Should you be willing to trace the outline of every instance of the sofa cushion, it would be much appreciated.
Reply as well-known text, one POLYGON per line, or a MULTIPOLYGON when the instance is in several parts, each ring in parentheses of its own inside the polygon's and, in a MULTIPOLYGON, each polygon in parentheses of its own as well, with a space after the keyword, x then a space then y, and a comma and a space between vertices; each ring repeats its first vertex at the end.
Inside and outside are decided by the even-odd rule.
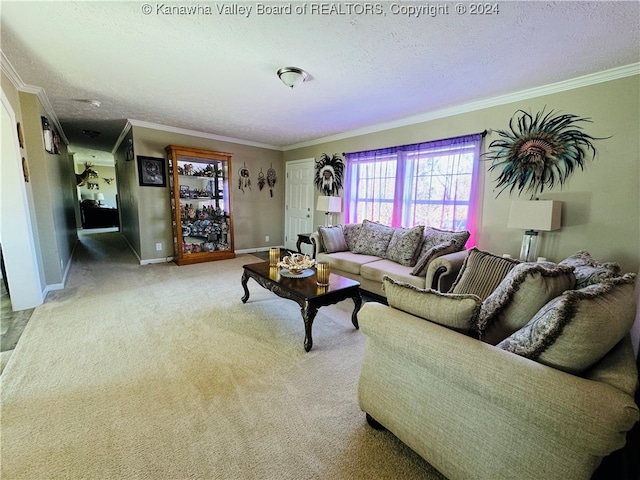
POLYGON ((382 284, 385 275, 397 280, 422 288, 426 288, 426 277, 411 276, 411 267, 407 267, 390 260, 384 259, 362 265, 360 273, 362 278, 382 284))
POLYGON ((343 225, 343 233, 349 250, 353 251, 357 242, 360 232, 362 225, 360 222, 355 224, 347 224, 343 225))
POLYGON ((566 290, 574 289, 575 279, 572 267, 550 264, 522 263, 515 266, 506 276, 494 291, 483 302, 478 319, 478 328, 480 339, 490 344, 495 345, 527 324, 543 306, 566 290))
POLYGON ((415 265, 416 256, 418 249, 421 245, 423 240, 424 228, 423 224, 409 228, 405 228, 399 227, 394 229, 391 239, 387 248, 385 258, 393 261, 405 266, 411 266, 415 265))
POLYGON ((611 262, 601 263, 595 259, 585 250, 580 250, 573 255, 563 260, 558 264, 576 267, 574 273, 576 277, 576 289, 580 289, 592 284, 598 283, 606 278, 610 278, 620 276, 620 266, 616 263, 611 262))
POLYGON ((330 264, 332 269, 341 270, 356 275, 360 275, 362 266, 370 262, 380 261, 379 257, 369 255, 355 254, 349 251, 337 252, 329 254, 323 252, 316 254, 316 260, 319 262, 326 262, 330 264))
POLYGON ((469 333, 476 322, 481 303, 480 299, 474 295, 444 294, 431 289, 421 289, 409 284, 396 281, 385 275, 383 282, 383 286, 389 306, 453 329, 460 332, 469 333))
POLYGON ((499 343, 497 347, 567 372, 578 375, 597 362, 613 348, 629 331, 634 321, 636 310, 634 299, 634 285, 636 275, 631 273, 620 277, 611 278, 579 290, 570 290, 545 305, 527 325, 499 343))
POLYGON ((353 250, 354 253, 377 256, 383 258, 386 254, 387 249, 395 228, 367 220, 364 220, 357 241, 353 250))
POLYGON ((324 249, 328 253, 332 253, 336 252, 347 251, 348 247, 344 235, 342 226, 341 225, 329 227, 325 226, 319 226, 318 230, 324 249))
POLYGON ((455 281, 450 291, 451 293, 462 294, 473 294, 478 296, 484 301, 497 287, 506 276, 510 270, 520 263, 518 260, 502 257, 480 250, 476 247, 472 247, 468 252, 467 256, 455 281))

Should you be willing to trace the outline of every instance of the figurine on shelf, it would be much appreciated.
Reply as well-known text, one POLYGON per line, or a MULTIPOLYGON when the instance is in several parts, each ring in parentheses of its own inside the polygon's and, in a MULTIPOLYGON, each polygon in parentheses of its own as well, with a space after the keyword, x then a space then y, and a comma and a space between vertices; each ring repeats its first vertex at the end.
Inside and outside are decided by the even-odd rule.
POLYGON ((193 219, 196 217, 195 208, 194 210, 193 204, 189 204, 187 208, 187 214, 188 218, 193 219))

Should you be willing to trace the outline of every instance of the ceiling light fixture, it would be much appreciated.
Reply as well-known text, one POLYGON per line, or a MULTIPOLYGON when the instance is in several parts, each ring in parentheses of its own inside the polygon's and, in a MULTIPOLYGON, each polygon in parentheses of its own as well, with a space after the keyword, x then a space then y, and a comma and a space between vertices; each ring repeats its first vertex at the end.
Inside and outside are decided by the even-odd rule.
POLYGON ((294 87, 298 86, 304 82, 309 78, 309 74, 305 71, 299 68, 295 67, 282 67, 277 71, 277 75, 284 84, 293 89, 294 87))
POLYGON ((74 101, 76 101, 90 105, 91 107, 98 108, 101 106, 101 102, 97 100, 93 99, 77 99, 74 101))
POLYGON ((82 133, 88 137, 93 139, 101 135, 101 132, 100 132, 93 130, 82 130, 82 133))

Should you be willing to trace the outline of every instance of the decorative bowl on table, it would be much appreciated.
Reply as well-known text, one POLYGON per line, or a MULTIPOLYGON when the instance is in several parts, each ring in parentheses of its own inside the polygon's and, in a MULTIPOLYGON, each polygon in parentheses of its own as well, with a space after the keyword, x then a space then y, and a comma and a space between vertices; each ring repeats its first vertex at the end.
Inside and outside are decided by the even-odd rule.
POLYGON ((279 267, 286 270, 288 272, 293 275, 300 275, 306 270, 312 268, 315 264, 315 260, 311 258, 307 255, 296 253, 291 253, 290 251, 290 255, 284 256, 283 259, 276 265, 279 267))

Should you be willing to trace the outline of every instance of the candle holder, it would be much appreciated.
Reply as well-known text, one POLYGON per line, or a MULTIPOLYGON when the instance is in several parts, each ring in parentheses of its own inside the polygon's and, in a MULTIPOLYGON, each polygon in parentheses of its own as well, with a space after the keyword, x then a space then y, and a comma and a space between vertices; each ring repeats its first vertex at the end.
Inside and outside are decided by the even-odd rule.
POLYGON ((317 286, 329 286, 330 272, 331 268, 329 262, 317 262, 317 286))
POLYGON ((269 251, 269 265, 272 267, 278 266, 278 264, 280 261, 280 248, 270 248, 269 251))

